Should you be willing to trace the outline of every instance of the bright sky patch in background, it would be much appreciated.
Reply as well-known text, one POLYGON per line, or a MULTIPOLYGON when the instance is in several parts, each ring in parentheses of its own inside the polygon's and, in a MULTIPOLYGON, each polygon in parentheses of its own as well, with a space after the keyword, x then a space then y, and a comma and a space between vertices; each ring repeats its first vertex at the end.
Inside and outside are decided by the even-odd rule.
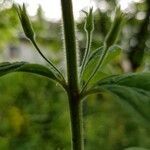
MULTIPOLYGON (((61 11, 60 0, 16 0, 14 1, 20 4, 23 2, 27 4, 27 9, 30 15, 32 15, 32 16, 36 14, 36 11, 39 5, 40 4, 45 14, 45 17, 49 19, 58 20, 61 18, 61 11)), ((80 10, 81 10, 86 7, 89 6, 90 2, 90 0, 73 0, 74 8, 75 19, 76 18, 80 17, 79 16, 80 10)))
MULTIPOLYGON (((60 4, 61 0, 15 0, 15 2, 20 3, 20 4, 24 2, 24 3, 28 4, 27 10, 28 9, 30 15, 34 16, 36 13, 37 7, 38 9, 39 4, 41 5, 45 14, 45 17, 48 19, 55 20, 59 20, 61 17, 61 8, 60 4)), ((96 7, 94 2, 91 0, 73 0, 74 12, 75 17, 76 19, 80 16, 81 12, 82 9, 87 8, 90 6, 96 7)), ((132 0, 120 0, 120 2, 121 8, 126 9, 131 1, 134 1, 132 0)), ((105 2, 102 0, 100 1, 103 6, 105 4, 101 1, 105 2)))
MULTIPOLYGON (((60 4, 61 0, 0 0, 0 4, 1 4, 7 1, 8 2, 13 2, 13 1, 20 4, 25 3, 27 5, 27 9, 30 15, 33 16, 36 14, 37 8, 38 8, 40 4, 44 12, 46 18, 51 20, 56 21, 60 19, 61 17, 61 8, 60 4)), ((94 10, 96 7, 96 5, 93 0, 73 0, 74 12, 75 18, 77 19, 82 14, 81 10, 83 9, 87 9, 89 6, 93 6, 94 10)), ((123 10, 127 9, 131 3, 135 2, 139 2, 143 0, 118 0, 120 5, 123 10)), ((100 0, 99 3, 99 7, 102 11, 106 11, 107 7, 108 7, 106 2, 104 1, 106 0, 100 0)))

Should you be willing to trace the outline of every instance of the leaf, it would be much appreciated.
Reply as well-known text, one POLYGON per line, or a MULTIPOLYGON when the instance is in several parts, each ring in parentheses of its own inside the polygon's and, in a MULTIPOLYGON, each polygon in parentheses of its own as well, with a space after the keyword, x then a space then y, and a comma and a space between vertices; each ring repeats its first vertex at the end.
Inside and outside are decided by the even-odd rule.
POLYGON ((26 72, 35 74, 43 76, 53 80, 59 81, 58 80, 55 75, 53 71, 52 71, 48 68, 42 65, 36 64, 32 64, 25 62, 17 62, 13 63, 5 62, 4 63, 0 63, 0 76, 6 75, 6 74, 14 72, 26 72))
POLYGON ((150 80, 150 72, 144 73, 137 73, 120 75, 112 76, 101 80, 95 87, 95 92, 107 92, 111 94, 113 99, 117 100, 119 103, 123 105, 123 108, 127 107, 125 108, 128 110, 133 110, 141 116, 149 122, 150 122, 150 80))
POLYGON ((149 91, 150 89, 150 72, 145 72, 143 73, 136 73, 126 74, 120 75, 116 75, 106 78, 102 80, 98 83, 99 85, 110 84, 123 85, 121 86, 133 87, 138 88, 149 91))
POLYGON ((147 150, 149 149, 138 147, 133 147, 129 148, 124 149, 126 150, 147 150))
POLYGON ((16 63, 2 62, 4 63, 0 63, 0 76, 2 76, 11 72, 13 72, 17 69, 26 64, 24 63, 26 62, 14 62, 16 63))
POLYGON ((100 47, 92 52, 89 57, 87 61, 87 66, 91 61, 92 60, 96 58, 100 58, 101 54, 102 56, 103 47, 104 46, 100 47))
MULTIPOLYGON (((121 50, 122 50, 120 46, 116 45, 114 45, 109 48, 107 53, 103 62, 103 66, 102 64, 103 67, 109 63, 113 60, 118 56, 121 54, 121 50)), ((89 57, 88 62, 87 60, 87 65, 93 61, 98 61, 98 59, 100 59, 102 55, 103 49, 104 47, 103 46, 99 48, 92 52, 90 56, 89 57)))
MULTIPOLYGON (((98 61, 100 55, 103 49, 103 47, 101 47, 97 49, 92 52, 89 57, 86 64, 85 71, 84 70, 82 79, 85 81, 88 79, 93 70, 96 65, 96 64, 98 61)), ((103 76, 103 72, 100 72, 99 71, 99 76, 101 76, 101 73, 102 73, 103 76)))
MULTIPOLYGON (((96 82, 101 79, 103 79, 103 78, 108 76, 110 74, 108 73, 110 72, 106 71, 105 67, 106 68, 105 66, 108 64, 118 56, 119 56, 121 52, 121 48, 117 45, 114 45, 110 47, 107 54, 106 55, 102 65, 100 69, 99 67, 99 69, 90 83, 91 83, 91 84, 96 82)), ((87 60, 87 65, 85 71, 83 75, 83 80, 89 79, 88 78, 92 72, 94 68, 97 64, 102 54, 103 50, 103 46, 97 49, 98 50, 93 51, 89 57, 88 62, 87 60)))
POLYGON ((104 60, 102 66, 103 67, 109 63, 113 60, 118 56, 120 55, 122 50, 120 46, 116 45, 114 45, 109 48, 104 60))

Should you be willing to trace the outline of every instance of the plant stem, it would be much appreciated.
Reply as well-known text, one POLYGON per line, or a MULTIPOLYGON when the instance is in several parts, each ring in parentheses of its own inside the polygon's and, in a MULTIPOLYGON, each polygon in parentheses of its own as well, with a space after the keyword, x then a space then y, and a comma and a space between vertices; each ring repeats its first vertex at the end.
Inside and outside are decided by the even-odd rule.
POLYGON ((74 18, 73 13, 72 0, 61 0, 62 12, 63 21, 64 35, 65 48, 66 52, 67 69, 68 89, 67 88, 69 102, 70 114, 71 122, 72 142, 72 150, 83 150, 83 136, 82 131, 83 133, 82 126, 82 108, 80 99, 79 94, 78 75, 77 55, 77 50, 75 32, 74 18))
POLYGON ((64 32, 65 46, 66 51, 67 67, 67 72, 68 82, 69 88, 73 91, 78 91, 78 77, 77 60, 77 54, 76 41, 75 34, 74 19, 73 12, 72 1, 70 0, 61 0, 62 9, 63 21, 64 32))
POLYGON ((41 51, 37 44, 36 43, 34 39, 32 39, 31 42, 36 49, 45 61, 52 67, 55 72, 57 72, 61 79, 63 79, 64 82, 65 80, 62 74, 55 66, 51 61, 47 59, 41 51))
POLYGON ((83 123, 82 118, 83 120, 82 109, 82 103, 79 98, 78 96, 72 95, 70 94, 68 98, 69 98, 69 105, 70 111, 71 123, 72 139, 72 150, 84 150, 84 146, 83 133, 83 123))

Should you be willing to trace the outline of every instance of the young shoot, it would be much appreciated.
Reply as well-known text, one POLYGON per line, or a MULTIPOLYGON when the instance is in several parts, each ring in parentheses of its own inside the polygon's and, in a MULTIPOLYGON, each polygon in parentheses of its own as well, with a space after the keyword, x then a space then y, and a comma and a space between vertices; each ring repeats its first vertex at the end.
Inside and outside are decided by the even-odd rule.
POLYGON ((18 5, 15 5, 14 3, 14 7, 17 12, 18 16, 22 26, 24 32, 26 37, 29 39, 34 46, 35 48, 43 58, 50 66, 60 79, 61 81, 62 79, 64 83, 65 81, 65 80, 62 74, 52 62, 47 58, 46 57, 41 51, 36 42, 35 37, 35 33, 33 29, 32 24, 27 13, 26 8, 24 2, 22 6, 18 5))
POLYGON ((106 36, 106 37, 104 41, 104 46, 101 57, 100 58, 96 66, 91 74, 89 78, 86 82, 81 91, 81 93, 86 89, 89 83, 95 75, 97 71, 98 71, 102 64, 109 49, 109 47, 116 43, 120 34, 120 31, 122 27, 122 23, 124 19, 124 16, 120 9, 121 8, 116 8, 114 21, 113 22, 111 27, 110 30, 106 36))

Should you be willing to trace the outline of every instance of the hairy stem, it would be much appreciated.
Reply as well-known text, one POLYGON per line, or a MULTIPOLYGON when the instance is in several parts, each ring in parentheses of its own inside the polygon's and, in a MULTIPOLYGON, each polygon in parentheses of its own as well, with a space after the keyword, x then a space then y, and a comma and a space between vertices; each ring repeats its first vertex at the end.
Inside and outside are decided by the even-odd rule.
POLYGON ((72 150, 84 150, 84 145, 83 141, 84 143, 83 136, 83 123, 82 118, 83 120, 82 109, 82 103, 79 98, 78 95, 74 96, 76 95, 69 94, 69 105, 70 111, 71 123, 72 139, 72 150))
POLYGON ((70 0, 61 0, 62 9, 63 21, 64 32, 65 46, 66 52, 67 68, 67 72, 68 82, 69 88, 73 91, 78 91, 78 76, 77 59, 77 54, 76 41, 75 32, 74 19, 73 12, 72 1, 70 0))
POLYGON ((62 74, 54 65, 51 61, 47 59, 41 51, 37 44, 36 43, 34 39, 32 40, 31 41, 31 42, 39 53, 46 62, 52 67, 55 72, 57 72, 61 79, 63 79, 64 82, 65 80, 62 74))
POLYGON ((77 55, 76 39, 75 35, 75 31, 74 18, 73 13, 72 0, 61 0, 62 12, 63 22, 65 46, 66 53, 67 69, 68 89, 68 94, 70 113, 71 122, 72 142, 72 150, 83 150, 83 136, 82 131, 83 133, 82 126, 82 114, 81 103, 79 95, 78 75, 77 55))

